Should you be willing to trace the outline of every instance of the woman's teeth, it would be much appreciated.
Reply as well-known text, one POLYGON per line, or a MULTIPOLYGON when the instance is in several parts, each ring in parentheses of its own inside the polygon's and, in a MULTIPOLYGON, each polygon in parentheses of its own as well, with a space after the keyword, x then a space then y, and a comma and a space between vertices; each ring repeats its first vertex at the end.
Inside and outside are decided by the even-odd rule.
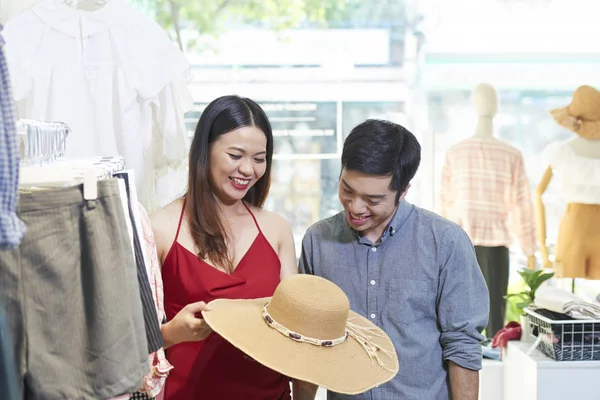
POLYGON ((230 178, 233 182, 239 185, 244 185, 249 183, 251 181, 248 179, 230 178))

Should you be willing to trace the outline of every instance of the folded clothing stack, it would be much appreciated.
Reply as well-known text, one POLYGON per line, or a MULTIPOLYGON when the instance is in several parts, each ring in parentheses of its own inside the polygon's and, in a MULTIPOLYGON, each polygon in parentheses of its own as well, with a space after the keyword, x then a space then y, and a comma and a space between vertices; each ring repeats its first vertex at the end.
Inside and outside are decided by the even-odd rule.
POLYGON ((552 311, 565 314, 575 319, 586 320, 600 320, 600 305, 586 301, 574 294, 564 290, 546 285, 537 290, 534 304, 538 308, 546 309, 552 311))

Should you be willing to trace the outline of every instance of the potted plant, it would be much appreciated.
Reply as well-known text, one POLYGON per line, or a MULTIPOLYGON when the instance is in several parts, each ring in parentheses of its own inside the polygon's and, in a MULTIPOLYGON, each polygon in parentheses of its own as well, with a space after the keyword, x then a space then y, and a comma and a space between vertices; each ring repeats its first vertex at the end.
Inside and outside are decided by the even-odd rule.
POLYGON ((520 322, 522 329, 522 339, 525 340, 529 337, 529 326, 524 309, 534 302, 537 289, 545 282, 554 276, 553 272, 546 273, 542 270, 535 270, 524 268, 518 271, 519 274, 522 278, 524 286, 523 290, 521 292, 508 294, 505 298, 510 302, 516 301, 515 305, 520 314, 520 322))

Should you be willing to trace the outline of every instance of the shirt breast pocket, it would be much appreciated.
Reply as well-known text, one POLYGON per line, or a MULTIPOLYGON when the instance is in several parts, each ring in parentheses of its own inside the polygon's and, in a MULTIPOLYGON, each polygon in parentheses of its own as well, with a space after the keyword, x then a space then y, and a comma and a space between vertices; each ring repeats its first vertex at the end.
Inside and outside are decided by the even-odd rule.
POLYGON ((432 293, 430 283, 422 280, 404 279, 389 279, 387 294, 387 314, 390 320, 403 325, 409 325, 428 316, 428 311, 432 306, 432 293))

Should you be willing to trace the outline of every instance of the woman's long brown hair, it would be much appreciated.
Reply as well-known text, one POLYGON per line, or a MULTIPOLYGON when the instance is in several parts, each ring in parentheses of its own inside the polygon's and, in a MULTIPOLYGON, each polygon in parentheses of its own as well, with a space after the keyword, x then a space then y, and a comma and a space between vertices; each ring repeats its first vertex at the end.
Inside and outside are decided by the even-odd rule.
POLYGON ((223 222, 223 218, 216 201, 213 188, 210 182, 210 149, 213 142, 220 136, 239 128, 247 126, 255 126, 265 133, 267 140, 266 170, 264 174, 245 195, 244 201, 258 208, 263 206, 269 191, 271 166, 273 151, 273 138, 271 126, 265 113, 259 105, 250 99, 237 96, 231 95, 218 98, 211 102, 203 112, 197 125, 190 149, 188 190, 186 196, 186 209, 191 236, 198 250, 198 258, 205 260, 209 260, 216 266, 223 269, 228 273, 232 272, 235 266, 228 250, 229 240, 223 222))

